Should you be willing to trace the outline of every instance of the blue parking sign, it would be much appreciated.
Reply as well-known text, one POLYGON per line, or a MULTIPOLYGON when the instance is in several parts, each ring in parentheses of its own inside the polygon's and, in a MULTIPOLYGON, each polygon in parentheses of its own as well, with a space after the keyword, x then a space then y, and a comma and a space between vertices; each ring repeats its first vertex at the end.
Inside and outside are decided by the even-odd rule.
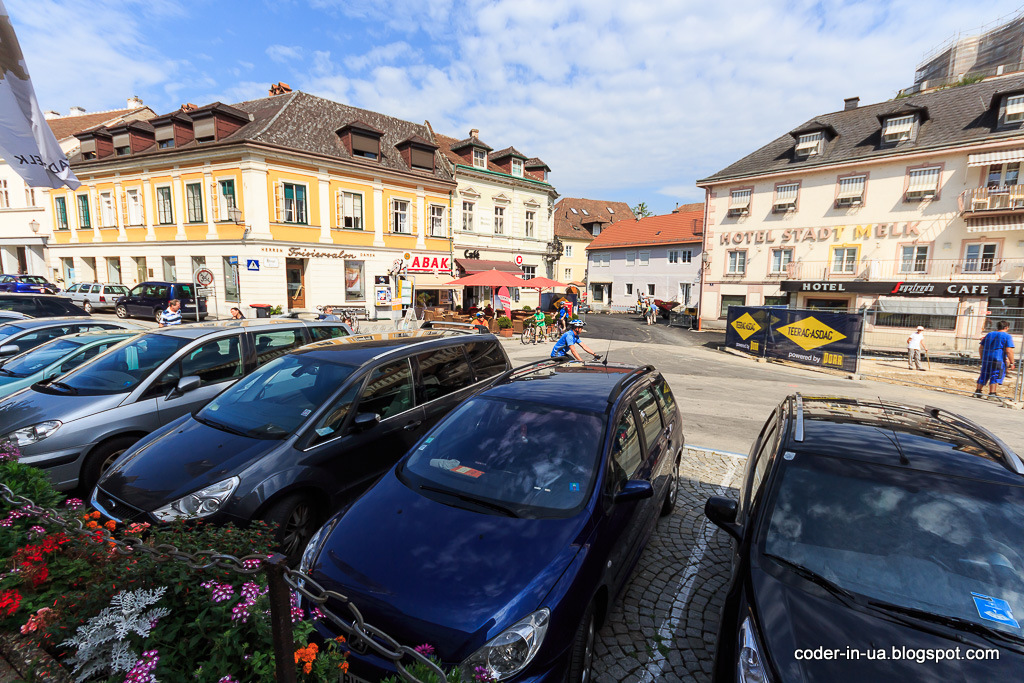
POLYGON ((247 259, 247 270, 252 271, 259 271, 260 267, 259 260, 257 259, 247 259))
POLYGON ((236 256, 229 256, 228 259, 228 264, 232 266, 237 266, 238 264, 238 257, 236 256))
POLYGON ((1019 623, 1013 618, 1010 606, 1008 601, 972 592, 971 594, 975 603, 980 616, 984 619, 1011 626, 1015 628, 1019 628, 1019 623))

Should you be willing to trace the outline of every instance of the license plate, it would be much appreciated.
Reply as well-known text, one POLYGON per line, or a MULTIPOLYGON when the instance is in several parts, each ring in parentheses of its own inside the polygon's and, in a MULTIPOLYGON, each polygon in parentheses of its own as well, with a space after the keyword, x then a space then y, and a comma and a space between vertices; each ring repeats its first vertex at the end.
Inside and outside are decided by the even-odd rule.
POLYGON ((340 683, 370 683, 370 682, 362 678, 350 673, 343 673, 340 679, 340 683))

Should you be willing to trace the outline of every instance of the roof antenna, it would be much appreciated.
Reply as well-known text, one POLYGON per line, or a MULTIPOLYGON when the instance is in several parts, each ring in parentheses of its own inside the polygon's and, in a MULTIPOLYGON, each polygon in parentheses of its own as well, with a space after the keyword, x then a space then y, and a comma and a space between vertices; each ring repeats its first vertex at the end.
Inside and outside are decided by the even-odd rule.
POLYGON ((613 340, 609 339, 607 348, 602 363, 605 369, 607 370, 608 362, 608 358, 610 351, 610 347, 613 340))
MULTIPOLYGON (((891 429, 894 438, 890 439, 899 454, 899 460, 901 465, 909 465, 910 461, 906 455, 899 440, 898 434, 895 429, 891 429)), ((885 417, 891 424, 896 425, 896 421, 891 418, 885 405, 880 396, 879 397, 879 404, 883 410, 883 414, 885 417)))

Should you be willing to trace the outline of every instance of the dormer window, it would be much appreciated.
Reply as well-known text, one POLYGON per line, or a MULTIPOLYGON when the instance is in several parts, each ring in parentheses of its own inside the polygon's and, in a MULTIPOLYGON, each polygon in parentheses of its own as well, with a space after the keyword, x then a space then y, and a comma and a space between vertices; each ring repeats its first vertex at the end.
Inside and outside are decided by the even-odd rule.
POLYGON ((374 160, 380 159, 380 142, 378 137, 363 134, 353 131, 352 136, 352 155, 374 160))
POLYGON ((487 164, 487 158, 485 150, 477 148, 473 148, 473 166, 477 168, 486 168, 487 164))
POLYGON ((886 119, 883 126, 882 138, 883 144, 897 144, 911 139, 912 133, 916 118, 914 115, 907 115, 893 117, 886 119))
POLYGON ((524 176, 523 175, 523 162, 518 159, 512 159, 511 165, 512 175, 520 177, 524 176))
POLYGON ((821 130, 813 133, 803 134, 798 138, 795 150, 795 154, 799 157, 808 157, 820 154, 822 150, 824 142, 824 134, 821 130))
POLYGON ((1004 121, 1008 123, 1014 123, 1024 121, 1024 94, 1009 96, 1006 99, 1006 103, 1004 121))
POLYGON ((124 156, 129 155, 130 151, 130 146, 123 146, 115 148, 116 156, 124 156))

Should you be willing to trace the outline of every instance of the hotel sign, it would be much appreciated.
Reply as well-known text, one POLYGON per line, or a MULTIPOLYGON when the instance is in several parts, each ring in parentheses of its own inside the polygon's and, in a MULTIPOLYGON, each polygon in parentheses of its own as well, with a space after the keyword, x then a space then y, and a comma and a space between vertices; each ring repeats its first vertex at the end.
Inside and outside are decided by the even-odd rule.
POLYGON ((910 222, 867 224, 811 228, 794 228, 725 232, 719 233, 719 245, 764 244, 794 244, 803 243, 865 241, 870 239, 899 238, 920 238, 920 220, 910 222))
POLYGON ((877 294, 893 296, 928 297, 1007 297, 1024 296, 1024 282, 1005 283, 1001 282, 876 282, 799 281, 787 280, 780 283, 781 290, 787 292, 834 294, 852 293, 857 294, 877 294))

